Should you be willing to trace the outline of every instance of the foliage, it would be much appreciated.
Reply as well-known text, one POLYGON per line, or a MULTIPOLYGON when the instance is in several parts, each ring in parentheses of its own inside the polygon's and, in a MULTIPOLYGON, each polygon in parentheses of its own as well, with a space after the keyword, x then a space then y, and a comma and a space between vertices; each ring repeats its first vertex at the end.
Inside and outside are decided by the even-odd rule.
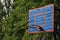
MULTIPOLYGON (((1 9, 1 6, 0 6, 0 40, 39 40, 40 37, 46 36, 46 40, 51 40, 52 39, 52 33, 28 34, 28 14, 29 14, 28 10, 40 7, 45 5, 48 5, 48 4, 54 4, 55 5, 55 18, 57 20, 57 17, 59 20, 58 15, 60 15, 59 13, 60 13, 59 11, 60 11, 60 2, 58 0, 14 0, 14 6, 13 7, 14 9, 12 10, 11 15, 7 18, 5 20, 1 20, 2 19, 2 9, 1 9)), ((59 23, 57 23, 57 21, 56 21, 56 24, 59 24, 59 23)), ((58 39, 59 40, 59 36, 57 37, 58 39)), ((2 5, 0 4, 0 5, 2 5)))

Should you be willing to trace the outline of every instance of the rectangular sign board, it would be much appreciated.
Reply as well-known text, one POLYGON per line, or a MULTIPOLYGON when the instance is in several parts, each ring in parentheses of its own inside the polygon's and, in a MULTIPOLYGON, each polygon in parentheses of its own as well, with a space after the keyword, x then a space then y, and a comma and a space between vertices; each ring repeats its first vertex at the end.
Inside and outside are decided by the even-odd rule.
POLYGON ((29 24, 27 25, 29 25, 28 29, 29 33, 34 33, 47 32, 54 32, 54 5, 52 4, 48 5, 43 7, 30 10, 29 11, 29 24))

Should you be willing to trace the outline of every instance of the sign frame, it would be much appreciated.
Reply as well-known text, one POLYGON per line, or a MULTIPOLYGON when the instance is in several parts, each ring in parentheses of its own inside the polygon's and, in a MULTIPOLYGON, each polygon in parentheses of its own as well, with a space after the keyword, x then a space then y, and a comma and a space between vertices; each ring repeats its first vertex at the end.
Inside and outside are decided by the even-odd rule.
MULTIPOLYGON (((39 8, 34 8, 36 9, 29 10, 29 14, 30 16, 30 11, 38 9, 47 7, 48 6, 52 6, 52 16, 53 14, 52 19, 52 30, 41 31, 35 32, 30 32, 30 21, 29 23, 30 18, 29 16, 28 25, 28 33, 31 34, 43 32, 54 32, 54 4, 50 4, 39 8)), ((36 16, 36 15, 35 14, 35 16, 36 16)))

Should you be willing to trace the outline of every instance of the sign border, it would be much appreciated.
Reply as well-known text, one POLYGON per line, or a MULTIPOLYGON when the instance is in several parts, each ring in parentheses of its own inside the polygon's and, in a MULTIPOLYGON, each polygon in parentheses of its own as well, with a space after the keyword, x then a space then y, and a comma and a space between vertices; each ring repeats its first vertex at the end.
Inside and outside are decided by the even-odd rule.
POLYGON ((53 17, 52 22, 52 27, 53 29, 51 30, 42 31, 34 32, 30 32, 30 21, 29 23, 30 18, 29 16, 28 25, 28 32, 29 34, 33 34, 43 32, 54 32, 54 9, 54 4, 48 4, 50 5, 43 6, 39 8, 35 8, 31 10, 29 10, 29 14, 30 16, 30 11, 38 9, 47 7, 48 6, 52 6, 53 7, 52 10, 52 16, 53 14, 52 19, 53 17))

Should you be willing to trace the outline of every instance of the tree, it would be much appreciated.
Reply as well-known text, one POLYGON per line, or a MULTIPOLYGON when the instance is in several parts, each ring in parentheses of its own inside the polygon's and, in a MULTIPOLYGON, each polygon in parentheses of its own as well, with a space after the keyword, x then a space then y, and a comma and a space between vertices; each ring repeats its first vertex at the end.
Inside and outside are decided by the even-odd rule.
MULTIPOLYGON (((30 9, 38 8, 38 7, 44 6, 44 5, 52 4, 53 3, 55 5, 55 9, 54 10, 55 10, 55 18, 57 20, 57 18, 60 20, 60 18, 58 18, 58 16, 60 12, 59 11, 60 11, 60 7, 59 7, 60 6, 60 3, 57 0, 14 0, 14 6, 13 7, 14 9, 12 9, 12 12, 10 14, 11 14, 10 16, 5 19, 5 20, 1 20, 2 16, 3 13, 2 13, 2 9, 0 5, 0 40, 37 40, 38 39, 38 40, 44 36, 46 36, 46 40, 52 40, 52 33, 40 33, 40 34, 31 34, 32 35, 28 34, 28 14, 29 14, 28 10, 30 10, 30 9)), ((59 24, 60 25, 59 23, 57 23, 57 21, 55 21, 55 26, 56 24, 58 25, 59 24)), ((58 35, 57 35, 57 39, 60 40, 58 35)), ((1 4, 0 4, 1 5, 1 4)), ((58 27, 58 26, 57 26, 58 27)), ((60 29, 59 29, 60 30, 60 29)), ((60 31, 59 31, 60 32, 60 31)))

